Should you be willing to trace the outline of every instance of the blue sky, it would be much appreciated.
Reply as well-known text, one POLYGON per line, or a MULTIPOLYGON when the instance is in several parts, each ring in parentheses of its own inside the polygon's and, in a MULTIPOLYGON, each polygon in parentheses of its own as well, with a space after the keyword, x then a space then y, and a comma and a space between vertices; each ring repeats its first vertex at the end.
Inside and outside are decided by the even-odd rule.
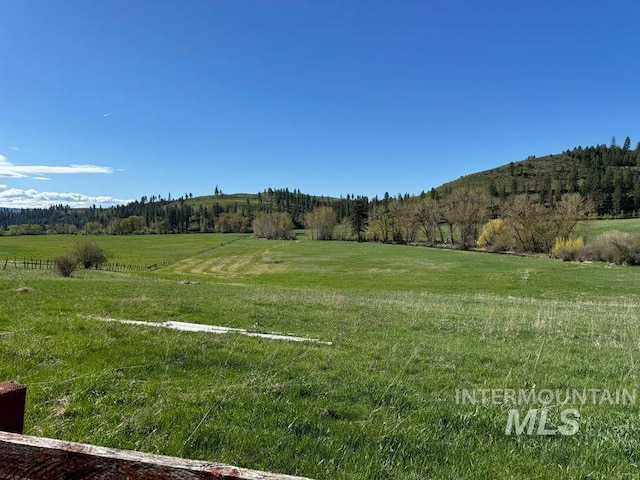
POLYGON ((94 0, 0 0, 0 206, 45 206, 51 203, 108 205, 148 195, 211 194, 216 184, 226 193, 263 191, 266 187, 299 189, 306 193, 331 195, 419 193, 464 175, 534 155, 540 156, 578 146, 595 145, 630 136, 634 146, 640 138, 640 67, 637 58, 640 47, 640 3, 635 0, 590 1, 502 0, 436 2, 428 0, 359 1, 341 0, 94 0))

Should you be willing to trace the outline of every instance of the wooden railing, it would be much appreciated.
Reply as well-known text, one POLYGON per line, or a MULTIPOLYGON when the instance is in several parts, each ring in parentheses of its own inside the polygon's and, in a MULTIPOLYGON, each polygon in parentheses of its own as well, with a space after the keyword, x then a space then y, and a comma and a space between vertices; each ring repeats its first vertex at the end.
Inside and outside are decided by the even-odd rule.
POLYGON ((26 393, 26 387, 13 382, 2 382, 0 388, 0 479, 25 480, 60 480, 73 478, 79 480, 134 479, 157 480, 161 479, 178 480, 299 480, 304 478, 252 470, 226 465, 95 446, 45 438, 22 435, 26 393))

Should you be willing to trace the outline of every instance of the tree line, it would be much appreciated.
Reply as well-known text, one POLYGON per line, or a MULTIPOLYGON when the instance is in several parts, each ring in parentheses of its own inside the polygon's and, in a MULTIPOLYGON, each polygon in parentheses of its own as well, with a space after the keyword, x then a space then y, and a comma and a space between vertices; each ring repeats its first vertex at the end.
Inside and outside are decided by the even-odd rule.
MULTIPOLYGON (((580 220, 590 218, 596 209, 595 202, 577 193, 565 193, 557 200, 549 202, 540 194, 517 194, 505 198, 495 197, 479 189, 462 188, 443 196, 435 190, 415 196, 406 195, 375 197, 349 196, 343 199, 331 199, 304 195, 298 192, 267 190, 252 201, 238 202, 214 203, 211 209, 201 203, 194 206, 190 198, 182 198, 157 208, 164 200, 147 199, 125 206, 125 210, 111 209, 87 209, 82 232, 88 234, 125 234, 191 232, 252 232, 255 236, 270 239, 292 239, 296 228, 308 228, 313 240, 347 240, 410 244, 441 245, 459 249, 479 248, 494 252, 503 251, 550 253, 566 260, 590 259, 632 264, 640 264, 640 237, 617 233, 600 238, 586 246, 576 227, 580 220), (111 219, 106 225, 99 221, 100 213, 111 219), (156 211, 153 221, 141 214, 156 211), (218 213, 209 217, 209 211, 218 213), (135 213, 125 217, 117 215, 135 213)), ((9 233, 14 228, 25 228, 25 234, 43 233, 41 225, 35 224, 9 225, 9 233)), ((50 215, 66 214, 82 219, 79 211, 59 207, 46 210, 50 215)))
POLYGON ((640 212, 640 145, 632 151, 628 136, 620 147, 613 138, 610 146, 580 147, 557 156, 530 160, 502 167, 509 174, 496 177, 473 188, 466 187, 434 189, 419 195, 399 194, 394 197, 387 193, 381 198, 349 195, 339 198, 306 195, 296 189, 269 189, 252 196, 223 195, 217 187, 214 196, 197 198, 188 193, 176 199, 154 196, 111 208, 93 207, 85 209, 71 209, 60 204, 46 209, 0 210, 0 229, 10 235, 55 233, 111 234, 115 235, 208 232, 232 233, 251 232, 264 238, 291 238, 295 228, 309 228, 313 239, 324 240, 331 239, 404 243, 442 244, 460 248, 482 247, 492 250, 549 251, 558 239, 569 239, 578 219, 590 215, 628 215, 640 212))
POLYGON ((319 206, 329 206, 342 216, 349 216, 351 212, 352 196, 341 198, 308 195, 296 190, 270 188, 253 196, 246 196, 240 200, 233 196, 224 196, 216 187, 218 194, 201 200, 188 193, 174 200, 170 195, 166 198, 159 196, 144 197, 128 204, 105 208, 93 206, 83 209, 73 209, 61 204, 47 208, 13 209, 0 209, 0 233, 12 235, 65 234, 110 234, 114 235, 187 233, 198 232, 241 233, 251 231, 252 222, 258 215, 279 212, 289 214, 294 228, 303 228, 305 214, 319 206))
MULTIPOLYGON (((305 224, 314 240, 348 240, 437 245, 463 249, 478 248, 492 252, 544 253, 566 260, 588 260, 640 266, 640 234, 610 231, 586 243, 587 221, 595 209, 594 202, 586 199, 579 193, 565 193, 555 202, 545 202, 540 195, 519 194, 497 201, 485 192, 472 189, 460 189, 442 198, 432 192, 418 196, 403 196, 368 199, 364 197, 355 198, 350 216, 340 219, 332 207, 320 206, 305 215, 305 224)), ((271 239, 294 239, 291 217, 285 213, 260 214, 253 222, 253 231, 255 236, 271 239)))
POLYGON ((592 210, 591 204, 578 193, 563 195, 560 200, 552 204, 542 203, 539 196, 523 194, 514 196, 507 200, 497 201, 482 191, 471 189, 461 189, 441 198, 432 192, 414 196, 374 198, 371 202, 365 198, 356 199, 350 217, 339 222, 339 218, 330 207, 317 208, 306 216, 306 227, 311 230, 312 238, 317 240, 344 239, 344 224, 348 223, 349 231, 347 237, 360 241, 378 241, 386 243, 419 243, 429 245, 445 245, 466 250, 478 246, 492 250, 513 250, 525 252, 544 252, 549 250, 557 238, 570 239, 579 220, 587 218, 592 210))
MULTIPOLYGON (((435 190, 415 196, 404 195, 376 197, 352 196, 342 199, 329 199, 269 190, 259 196, 255 202, 216 204, 209 207, 202 204, 195 206, 184 198, 159 206, 164 200, 142 200, 123 207, 108 209, 90 208, 83 212, 55 206, 47 210, 48 216, 69 215, 79 223, 55 223, 56 233, 110 234, 116 235, 162 233, 215 232, 227 233, 252 232, 258 237, 285 239, 293 238, 295 228, 308 228, 314 240, 350 240, 410 244, 442 245, 465 249, 479 246, 492 250, 549 251, 556 238, 569 238, 578 220, 591 213, 591 204, 578 193, 566 194, 554 204, 544 203, 539 195, 519 194, 506 199, 497 199, 477 189, 461 189, 441 197, 435 190)), ((9 225, 8 234, 37 234, 47 232, 46 224, 9 225)))

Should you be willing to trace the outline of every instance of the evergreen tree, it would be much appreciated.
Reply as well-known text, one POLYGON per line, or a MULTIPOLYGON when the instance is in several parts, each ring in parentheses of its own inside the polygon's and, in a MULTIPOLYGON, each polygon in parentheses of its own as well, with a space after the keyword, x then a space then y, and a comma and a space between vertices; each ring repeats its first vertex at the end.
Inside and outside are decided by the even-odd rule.
POLYGON ((359 242, 364 241, 364 232, 366 231, 368 215, 368 202, 366 197, 358 198, 355 202, 352 209, 351 224, 353 232, 355 233, 359 242))

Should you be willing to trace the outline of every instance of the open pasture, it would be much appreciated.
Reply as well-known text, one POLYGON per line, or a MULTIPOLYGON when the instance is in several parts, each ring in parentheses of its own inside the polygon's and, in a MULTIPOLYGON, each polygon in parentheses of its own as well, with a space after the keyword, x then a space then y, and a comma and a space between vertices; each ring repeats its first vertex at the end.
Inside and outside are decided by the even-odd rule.
MULTIPOLYGON (((635 268, 388 245, 333 242, 256 240, 249 236, 204 235, 95 238, 114 261, 165 264, 158 271, 135 274, 80 270, 66 280, 49 271, 0 270, 0 377, 29 385, 25 433, 107 446, 235 464, 246 467, 323 478, 634 478, 640 458, 640 411, 637 405, 599 404, 571 405, 580 411, 579 431, 573 436, 505 435, 509 404, 459 404, 456 389, 638 389, 640 333, 640 270, 635 268), (331 341, 332 345, 298 343, 241 336, 182 332, 99 321, 95 317, 148 321, 183 321, 297 335, 331 341)), ((0 237, 0 251, 35 257, 71 248, 79 237, 0 237)), ((557 425, 562 405, 551 404, 549 426, 557 425)), ((521 420, 530 407, 521 406, 521 420)))
POLYGON ((153 235, 129 236, 86 236, 50 235, 45 238, 41 236, 8 236, 0 237, 0 266, 4 259, 34 259, 50 260, 73 249, 76 244, 88 241, 97 243, 105 251, 109 262, 117 262, 143 266, 153 264, 165 264, 172 263, 215 248, 221 245, 234 241, 243 236, 239 235, 208 234, 205 239, 198 235, 163 235, 161 239, 153 235))
POLYGON ((632 233, 640 233, 640 219, 633 218, 631 219, 612 219, 596 220, 587 222, 586 234, 590 240, 608 231, 615 230, 632 233))

